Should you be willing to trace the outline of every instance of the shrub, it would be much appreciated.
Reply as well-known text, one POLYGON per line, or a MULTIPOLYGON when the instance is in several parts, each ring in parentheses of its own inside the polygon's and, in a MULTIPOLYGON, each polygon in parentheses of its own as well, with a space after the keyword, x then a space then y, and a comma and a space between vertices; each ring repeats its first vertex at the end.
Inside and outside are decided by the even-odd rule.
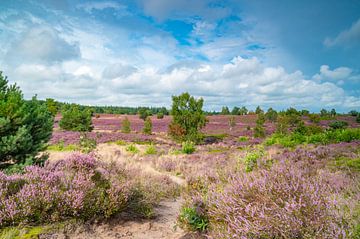
POLYGON ((21 90, 15 85, 8 85, 7 78, 2 75, 0 71, 0 168, 7 168, 17 164, 19 165, 24 164, 41 163, 42 159, 36 158, 37 153, 45 149, 52 133, 53 123, 53 117, 47 109, 46 105, 42 105, 34 96, 29 102, 24 100, 21 90))
POLYGON ((265 130, 264 125, 265 121, 265 117, 263 113, 259 113, 258 116, 256 123, 256 125, 254 129, 254 137, 261 137, 261 138, 265 137, 265 130))
POLYGON ((182 152, 186 154, 191 154, 196 151, 194 143, 190 141, 186 141, 182 143, 182 152))
POLYGON ((0 172, 0 226, 15 225, 22 223, 34 222, 39 223, 47 223, 62 220, 66 218, 72 217, 84 219, 89 219, 95 217, 109 217, 121 211, 126 207, 129 194, 129 184, 124 183, 127 176, 123 171, 113 165, 110 165, 98 162, 93 156, 87 155, 73 154, 67 159, 45 165, 45 167, 32 166, 26 167, 24 174, 20 175, 7 176, 0 172))
POLYGON ((122 122, 121 125, 122 123, 121 131, 124 133, 130 133, 131 131, 131 125, 129 120, 126 116, 125 118, 122 122))
POLYGON ((248 137, 246 136, 239 136, 238 141, 239 142, 244 142, 248 141, 248 137))
POLYGON ((228 125, 229 123, 230 130, 232 130, 234 126, 235 127, 236 126, 235 117, 234 116, 230 116, 228 120, 228 125))
POLYGON ((145 121, 148 117, 152 115, 152 114, 149 108, 144 107, 140 107, 138 111, 139 117, 141 119, 145 121))
POLYGON ((360 114, 359 112, 356 118, 356 122, 359 123, 360 123, 360 114))
POLYGON ((125 149, 126 151, 131 153, 135 154, 140 152, 138 148, 133 144, 128 145, 125 149))
POLYGON ((145 154, 148 155, 152 155, 157 154, 157 150, 155 146, 153 145, 149 145, 145 151, 145 154))
POLYGON ((270 108, 269 108, 265 115, 266 119, 270 121, 271 122, 275 122, 277 119, 278 114, 277 113, 274 109, 270 108))
POLYGON ((213 238, 234 238, 233 235, 237 238, 341 238, 343 231, 342 224, 342 219, 335 213, 337 205, 330 198, 332 191, 326 183, 326 178, 319 177, 314 177, 306 170, 289 163, 274 165, 270 170, 262 170, 249 174, 237 174, 232 176, 226 189, 221 191, 217 190, 211 190, 209 197, 209 202, 208 215, 210 222, 213 238))
POLYGON ((71 107, 67 110, 62 113, 62 118, 59 123, 59 125, 62 129, 72 131, 77 131, 81 132, 92 131, 93 128, 92 123, 91 117, 92 113, 90 111, 86 110, 80 110, 79 106, 75 105, 71 105, 71 107))
POLYGON ((289 124, 289 120, 287 116, 282 115, 277 118, 276 128, 276 132, 279 134, 287 134, 288 132, 289 124))
POLYGON ((144 134, 151 135, 152 131, 152 122, 150 117, 147 117, 144 123, 143 132, 144 134))
POLYGON ((48 110, 54 117, 56 115, 59 109, 57 102, 53 99, 49 98, 47 98, 45 102, 48 110))
POLYGON ((204 113, 202 109, 203 105, 203 100, 201 97, 198 101, 187 93, 180 94, 182 95, 172 97, 172 108, 171 113, 173 117, 172 122, 169 129, 170 134, 176 139, 183 141, 189 140, 197 143, 201 141, 202 136, 199 130, 206 125, 206 118, 204 113), (173 130, 178 129, 177 131, 182 131, 183 135, 179 134, 173 130))
POLYGON ((333 121, 335 122, 331 122, 329 125, 330 128, 335 129, 345 129, 348 125, 348 123, 344 121, 333 121))
POLYGON ((309 116, 308 116, 310 121, 316 124, 318 124, 320 121, 321 120, 320 115, 316 114, 309 114, 309 116))
POLYGON ((202 232, 206 230, 208 226, 209 222, 205 215, 201 215, 201 205, 197 205, 193 207, 183 207, 178 218, 179 222, 188 229, 192 231, 198 231, 202 232))
POLYGON ((83 153, 89 153, 95 149, 97 144, 95 139, 89 138, 86 134, 82 134, 80 135, 79 144, 80 148, 83 153))
POLYGON ((223 106, 221 111, 220 114, 223 115, 229 115, 230 113, 229 108, 227 106, 223 106))
POLYGON ((157 115, 157 119, 163 119, 164 117, 164 113, 162 112, 158 112, 157 115))
POLYGON ((246 172, 250 172, 254 170, 257 166, 257 161, 263 156, 264 152, 261 150, 256 150, 258 151, 254 151, 249 153, 248 152, 244 159, 245 166, 245 170, 246 172))

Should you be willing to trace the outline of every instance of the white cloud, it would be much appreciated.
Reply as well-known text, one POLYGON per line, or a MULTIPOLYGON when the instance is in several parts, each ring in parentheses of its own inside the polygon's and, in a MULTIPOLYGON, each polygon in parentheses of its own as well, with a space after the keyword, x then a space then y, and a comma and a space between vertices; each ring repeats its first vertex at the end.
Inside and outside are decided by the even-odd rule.
POLYGON ((360 19, 358 19, 350 28, 350 29, 345 30, 340 33, 334 38, 326 38, 324 41, 325 46, 330 47, 338 45, 342 46, 347 47, 351 46, 355 44, 360 44, 360 19))
POLYGON ((126 9, 126 7, 122 5, 117 2, 109 1, 104 1, 100 2, 89 2, 77 5, 77 6, 78 9, 82 9, 89 13, 91 13, 95 10, 113 9, 116 10, 126 9))
POLYGON ((35 26, 23 33, 19 40, 14 42, 8 51, 6 58, 14 62, 22 62, 26 61, 31 62, 45 62, 50 63, 55 62, 59 62, 80 57, 80 52, 79 47, 77 43, 69 43, 59 36, 59 33, 51 27, 43 26, 35 26))
POLYGON ((339 67, 332 70, 330 68, 328 65, 322 65, 320 68, 320 72, 316 74, 313 76, 313 80, 318 81, 327 81, 334 82, 339 85, 343 85, 346 81, 350 81, 354 82, 360 80, 360 75, 358 75, 354 74, 352 69, 347 67, 339 67))

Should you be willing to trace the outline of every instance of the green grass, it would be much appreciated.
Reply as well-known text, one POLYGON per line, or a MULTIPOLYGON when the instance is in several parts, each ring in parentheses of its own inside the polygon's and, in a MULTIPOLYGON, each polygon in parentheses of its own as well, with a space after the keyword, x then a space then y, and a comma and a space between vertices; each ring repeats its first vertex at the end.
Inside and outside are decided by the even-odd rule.
POLYGON ((360 158, 352 158, 344 157, 340 157, 336 159, 334 163, 334 166, 341 168, 346 168, 352 170, 350 171, 355 171, 360 172, 360 158))
POLYGON ((241 136, 238 138, 238 142, 245 142, 249 140, 250 139, 246 136, 241 136))
POLYGON ((155 146, 153 145, 149 145, 145 151, 145 153, 143 154, 148 155, 153 155, 157 154, 157 150, 155 146))
POLYGON ((116 145, 123 146, 128 145, 126 144, 128 143, 122 140, 117 140, 119 141, 112 142, 115 143, 116 145))
POLYGON ((125 149, 126 151, 132 153, 132 154, 136 154, 140 152, 140 150, 133 144, 128 145, 125 149))
POLYGON ((0 230, 0 238, 3 239, 37 239, 42 234, 59 231, 60 229, 64 228, 65 224, 68 223, 74 224, 73 223, 71 219, 69 222, 55 223, 50 225, 34 226, 24 226, 12 227, 8 227, 1 229, 0 230))
POLYGON ((76 151, 80 150, 80 147, 77 145, 71 144, 64 146, 66 145, 60 144, 57 144, 53 145, 49 145, 47 148, 48 150, 53 151, 58 151, 62 152, 67 151, 76 151))

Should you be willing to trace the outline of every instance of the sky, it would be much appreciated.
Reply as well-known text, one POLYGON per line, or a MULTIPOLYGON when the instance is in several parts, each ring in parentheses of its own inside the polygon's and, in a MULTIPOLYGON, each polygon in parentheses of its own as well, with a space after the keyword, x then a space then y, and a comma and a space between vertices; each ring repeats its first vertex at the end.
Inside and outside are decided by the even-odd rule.
POLYGON ((352 109, 360 110, 360 0, 305 0, 301 1, 271 0, 244 1, 240 0, 108 0, 104 1, 62 0, 0 0, 0 69, 10 82, 20 86, 27 99, 36 94, 39 99, 52 98, 61 101, 92 105, 147 106, 171 106, 171 96, 188 91, 191 95, 204 98, 206 110, 220 110, 222 106, 245 106, 252 109, 259 105, 264 108, 272 107, 279 110, 290 107, 305 108, 315 111, 334 108, 341 113, 352 109))

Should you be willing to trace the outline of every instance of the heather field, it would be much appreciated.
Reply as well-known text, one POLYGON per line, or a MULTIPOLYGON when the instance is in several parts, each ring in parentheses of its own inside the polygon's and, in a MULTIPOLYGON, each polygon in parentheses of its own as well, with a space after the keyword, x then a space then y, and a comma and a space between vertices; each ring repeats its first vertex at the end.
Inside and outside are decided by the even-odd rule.
POLYGON ((0 239, 360 239, 360 0, 319 0, 313 1, 243 0, 0 0, 0 239))
MULTIPOLYGON (((172 140, 168 133, 171 116, 158 119, 152 115, 153 126, 151 135, 143 134, 144 121, 137 115, 119 115, 101 114, 91 118, 94 128, 92 132, 84 133, 63 130, 59 127, 60 115, 56 116, 53 132, 47 152, 48 159, 44 167, 28 166, 22 174, 7 175, 0 172, 1 181, 0 224, 3 228, 0 238, 196 238, 358 238, 360 231, 360 137, 359 124, 354 116, 339 116, 316 123, 328 141, 287 143, 276 141, 277 122, 264 123, 265 137, 254 137, 254 129, 257 124, 257 115, 234 116, 235 123, 229 124, 229 115, 207 116, 207 124, 202 130, 205 140, 188 151, 184 150, 184 145, 172 140), (331 122, 345 121, 349 127, 340 131, 328 131, 331 122), (121 125, 126 116, 131 124, 131 133, 121 133, 121 125), (82 136, 94 144, 87 149, 82 143, 82 136), (329 133, 335 132, 338 136, 329 133)), ((303 125, 312 125, 307 116, 302 116, 303 125)), ((289 138, 297 130, 290 127, 289 138)))

